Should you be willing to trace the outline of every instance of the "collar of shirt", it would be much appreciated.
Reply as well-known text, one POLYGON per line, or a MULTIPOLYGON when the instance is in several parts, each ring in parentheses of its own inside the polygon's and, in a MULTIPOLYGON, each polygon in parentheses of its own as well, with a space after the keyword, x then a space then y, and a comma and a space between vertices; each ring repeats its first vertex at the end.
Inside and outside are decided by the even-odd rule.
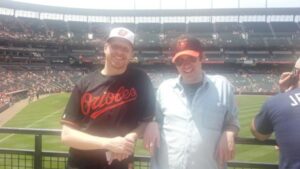
MULTIPOLYGON (((182 85, 181 78, 183 78, 179 75, 176 80, 176 84, 175 82, 173 88, 177 89, 181 92, 183 92, 184 89, 182 85)), ((209 80, 204 72, 203 74, 202 72, 202 77, 203 77, 202 79, 203 83, 200 87, 200 88, 204 88, 208 86, 209 84, 209 80)))

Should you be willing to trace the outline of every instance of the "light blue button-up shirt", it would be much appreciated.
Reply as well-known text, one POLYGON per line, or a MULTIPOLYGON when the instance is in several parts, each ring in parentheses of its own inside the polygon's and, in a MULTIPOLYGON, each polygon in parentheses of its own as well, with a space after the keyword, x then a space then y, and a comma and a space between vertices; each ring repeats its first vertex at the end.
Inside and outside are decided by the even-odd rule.
POLYGON ((239 128, 237 113, 237 109, 235 101, 233 88, 227 79, 221 76, 217 75, 212 76, 208 75, 203 75, 203 84, 198 88, 190 106, 180 81, 180 77, 164 81, 158 88, 157 95, 158 108, 156 117, 161 129, 161 143, 160 148, 156 151, 156 155, 152 159, 151 166, 155 169, 218 169, 215 153, 217 145, 222 133, 227 126, 235 126, 239 128))

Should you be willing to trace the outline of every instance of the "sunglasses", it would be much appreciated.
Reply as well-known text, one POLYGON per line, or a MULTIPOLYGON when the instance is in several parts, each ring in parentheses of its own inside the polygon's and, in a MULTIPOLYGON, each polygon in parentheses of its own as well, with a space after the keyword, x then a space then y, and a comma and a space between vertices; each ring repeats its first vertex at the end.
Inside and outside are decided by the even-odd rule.
POLYGON ((188 57, 184 58, 180 57, 181 58, 177 58, 174 62, 175 65, 177 66, 181 66, 185 63, 194 63, 199 59, 196 57, 188 57))

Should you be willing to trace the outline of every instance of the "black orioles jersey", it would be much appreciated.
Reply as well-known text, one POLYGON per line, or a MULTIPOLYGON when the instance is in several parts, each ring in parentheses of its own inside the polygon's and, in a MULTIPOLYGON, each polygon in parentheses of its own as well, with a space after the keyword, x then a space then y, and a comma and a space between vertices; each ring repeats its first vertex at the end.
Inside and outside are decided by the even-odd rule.
MULTIPOLYGON (((128 68, 123 74, 114 76, 105 76, 101 74, 99 70, 91 73, 82 78, 75 86, 72 93, 62 118, 62 123, 73 127, 83 132, 94 135, 104 137, 109 137, 124 136, 137 127, 139 122, 149 121, 153 118, 155 107, 155 102, 154 89, 148 76, 141 70, 132 68, 128 68)), ((106 168, 114 168, 111 166, 106 166, 105 150, 98 150, 86 151, 70 148, 69 166, 80 168, 106 168)), ((126 165, 130 160, 124 160, 122 164, 126 165)))

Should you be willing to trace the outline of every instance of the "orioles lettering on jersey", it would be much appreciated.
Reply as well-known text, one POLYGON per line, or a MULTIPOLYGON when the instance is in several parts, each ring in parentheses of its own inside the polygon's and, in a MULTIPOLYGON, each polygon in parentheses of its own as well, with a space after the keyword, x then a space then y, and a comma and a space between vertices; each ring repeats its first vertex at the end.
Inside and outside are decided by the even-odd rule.
POLYGON ((99 96, 94 96, 90 93, 88 92, 83 94, 81 98, 81 112, 85 115, 90 115, 91 119, 95 119, 107 111, 112 109, 123 105, 129 102, 136 100, 137 96, 137 92, 136 89, 132 88, 128 89, 122 86, 118 89, 116 93, 110 92, 104 93, 103 95, 99 96))

